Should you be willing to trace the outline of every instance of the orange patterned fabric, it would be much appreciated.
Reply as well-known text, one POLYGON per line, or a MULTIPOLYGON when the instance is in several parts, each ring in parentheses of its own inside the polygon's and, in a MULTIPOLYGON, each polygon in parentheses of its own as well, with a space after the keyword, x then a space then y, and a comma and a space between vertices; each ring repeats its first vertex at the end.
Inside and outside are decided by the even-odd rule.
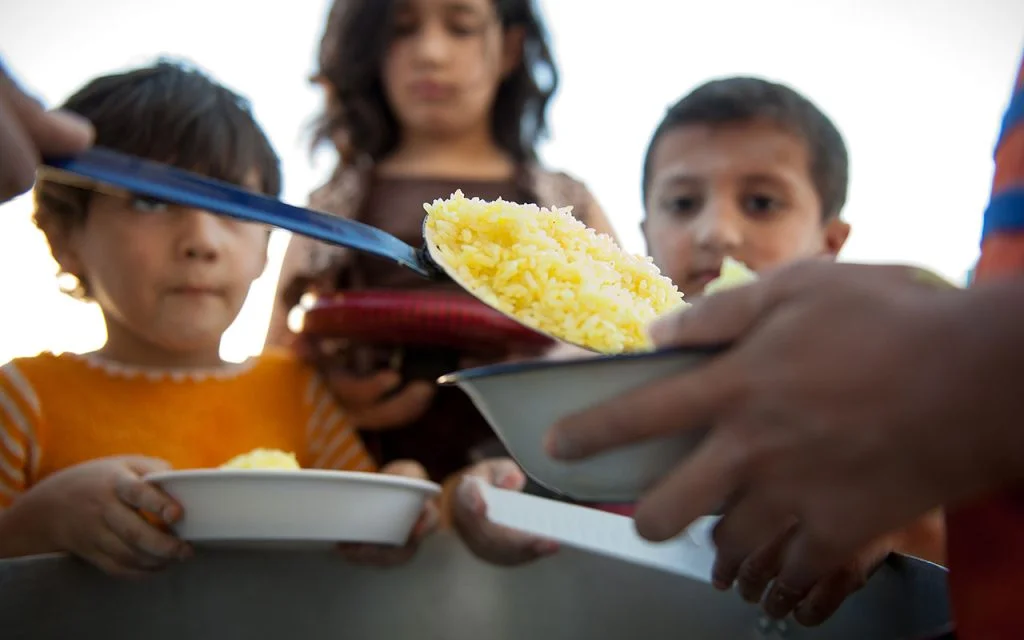
POLYGON ((303 467, 371 471, 375 468, 359 439, 314 373, 289 355, 271 352, 234 367, 213 371, 163 371, 125 368, 87 356, 45 353, 33 358, 16 359, 0 368, 0 508, 8 505, 16 496, 56 471, 96 458, 132 454, 163 458, 176 469, 217 467, 233 457, 259 447, 294 451, 303 467))

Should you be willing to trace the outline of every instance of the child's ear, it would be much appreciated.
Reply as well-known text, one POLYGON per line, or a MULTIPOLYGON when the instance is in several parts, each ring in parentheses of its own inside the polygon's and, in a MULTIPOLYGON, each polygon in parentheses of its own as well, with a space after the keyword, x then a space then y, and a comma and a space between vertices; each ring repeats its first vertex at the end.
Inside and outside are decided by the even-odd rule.
POLYGON ((838 255, 845 244, 851 232, 851 225, 837 217, 833 217, 825 223, 823 231, 824 235, 824 251, 834 257, 838 255))
POLYGON ((83 276, 82 262, 79 256, 75 230, 55 219, 44 211, 40 210, 36 215, 37 224, 45 236, 53 258, 57 262, 60 273, 73 275, 81 281, 83 276))
POLYGON ((513 26, 504 31, 502 58, 502 79, 506 78, 512 73, 522 64, 525 39, 525 30, 519 26, 513 26))

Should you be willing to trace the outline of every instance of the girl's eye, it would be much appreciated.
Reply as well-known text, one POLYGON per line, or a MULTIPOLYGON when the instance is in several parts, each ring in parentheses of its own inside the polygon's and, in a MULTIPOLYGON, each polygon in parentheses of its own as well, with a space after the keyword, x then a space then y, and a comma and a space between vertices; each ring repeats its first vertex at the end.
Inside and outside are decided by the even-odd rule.
POLYGON ((132 196, 130 201, 132 209, 141 212, 148 213, 163 212, 168 210, 170 205, 163 201, 146 196, 137 196, 132 196))
POLYGON ((464 37, 474 36, 484 30, 484 26, 481 20, 470 17, 465 17, 453 20, 449 22, 448 29, 454 35, 464 37))

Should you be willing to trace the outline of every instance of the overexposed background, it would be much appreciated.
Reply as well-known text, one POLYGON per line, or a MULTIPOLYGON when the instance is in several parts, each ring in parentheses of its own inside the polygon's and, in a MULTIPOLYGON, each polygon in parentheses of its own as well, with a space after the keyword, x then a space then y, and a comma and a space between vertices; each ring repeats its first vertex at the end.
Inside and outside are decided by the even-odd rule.
MULTIPOLYGON (((542 148, 545 160, 586 180, 606 209, 629 250, 641 251, 639 178, 642 155, 653 129, 667 105, 695 86, 716 75, 753 74, 785 82, 808 95, 833 118, 845 136, 851 152, 852 182, 846 216, 855 229, 843 258, 863 262, 897 261, 921 264, 960 281, 976 259, 981 217, 992 173, 992 151, 1024 41, 1024 4, 1016 0, 807 0, 684 2, 657 0, 541 0, 563 79, 552 110, 553 138, 542 148)), ((250 0, 177 0, 171 4, 126 0, 9 0, 0 11, 0 53, 19 79, 50 106, 59 103, 91 77, 168 55, 189 59, 252 100, 257 115, 284 160, 286 201, 300 204, 328 173, 330 156, 309 158, 307 126, 320 105, 320 94, 308 84, 328 2, 315 0, 260 5, 250 0)), ((3 307, 0 361, 45 350, 87 351, 101 345, 105 333, 96 308, 66 298, 57 290, 54 266, 43 240, 30 222, 30 198, 24 197, 0 207, 0 296, 3 307)), ((280 232, 272 243, 271 267, 255 286, 244 310, 224 341, 224 356, 235 361, 260 350, 285 238, 280 232)))

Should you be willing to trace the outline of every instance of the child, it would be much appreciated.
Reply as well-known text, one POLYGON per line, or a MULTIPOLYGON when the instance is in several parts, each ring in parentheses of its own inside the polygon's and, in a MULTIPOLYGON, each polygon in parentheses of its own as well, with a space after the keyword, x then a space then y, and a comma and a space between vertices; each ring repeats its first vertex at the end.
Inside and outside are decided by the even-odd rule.
MULTIPOLYGON (((574 212, 592 227, 611 234, 611 226, 585 186, 565 175, 544 169, 538 164, 536 146, 546 127, 546 107, 557 85, 557 73, 541 20, 530 0, 335 0, 321 44, 318 77, 327 94, 327 107, 320 122, 318 141, 332 142, 339 154, 339 164, 332 179, 312 195, 310 206, 384 229, 416 247, 422 244, 423 204, 461 189, 467 196, 575 207, 574 212)), ((424 371, 401 381, 395 393, 368 407, 362 435, 378 464, 406 457, 422 462, 433 480, 441 481, 480 458, 502 452, 492 431, 464 394, 456 389, 437 389, 432 380, 473 360, 479 365, 516 354, 480 354, 468 349, 431 349, 409 342, 396 347, 371 344, 348 344, 334 354, 327 344, 315 345, 337 379, 349 382, 374 371, 424 371)), ((305 292, 330 293, 365 289, 458 291, 457 287, 427 281, 404 269, 372 257, 337 250, 303 238, 294 238, 286 253, 268 339, 270 345, 292 344, 285 318, 305 292)))
MULTIPOLYGON (((270 352, 241 364, 224 363, 218 355, 223 334, 235 319, 252 284, 265 266, 269 229, 117 191, 92 191, 42 180, 37 183, 35 222, 44 233, 62 274, 75 283, 66 292, 100 306, 108 336, 101 349, 88 355, 46 353, 13 361, 0 368, 0 557, 55 551, 70 551, 112 574, 137 575, 189 556, 190 548, 165 528, 182 516, 180 505, 141 478, 160 469, 217 467, 236 455, 260 447, 296 452, 302 466, 367 471, 376 468, 349 422, 311 371, 289 355, 270 352)), ((196 71, 161 62, 153 66, 95 79, 70 98, 64 108, 92 121, 98 145, 167 163, 277 197, 281 181, 278 159, 243 99, 196 71)), ((423 476, 421 466, 403 463, 393 472, 423 476)), ((429 528, 429 514, 425 514, 418 534, 429 528)))
POLYGON ((644 158, 642 186, 646 215, 642 227, 651 257, 689 298, 702 294, 705 285, 720 274, 724 257, 729 256, 760 272, 797 260, 819 256, 835 257, 846 242, 851 226, 839 217, 846 200, 848 180, 848 154, 842 137, 830 120, 807 99, 785 86, 754 78, 734 77, 703 84, 672 106, 656 129, 644 158))
MULTIPOLYGON (((804 97, 786 86, 755 78, 733 77, 705 83, 671 106, 653 136, 644 161, 643 188, 646 216, 642 226, 653 259, 687 296, 700 296, 708 282, 719 275, 725 256, 741 261, 758 273, 799 260, 821 257, 834 259, 845 244, 851 226, 840 218, 848 190, 848 153, 840 133, 824 113, 804 97)), ((936 513, 880 542, 861 559, 860 565, 866 572, 891 549, 937 562, 944 562, 944 531, 941 514, 936 513)), ((742 584, 739 589, 751 598, 760 598, 760 584, 742 584)))
MULTIPOLYGON (((817 107, 788 87, 754 78, 728 78, 703 84, 671 107, 654 133, 644 161, 643 188, 646 217, 642 224, 650 254, 661 269, 690 297, 702 295, 705 285, 720 274, 724 258, 731 257, 760 272, 795 261, 822 256, 834 259, 849 236, 850 226, 839 217, 846 198, 848 179, 847 149, 837 129, 817 107)), ((941 563, 944 558, 944 538, 941 514, 936 513, 880 542, 858 561, 857 570, 869 571, 891 549, 941 563)), ((455 492, 450 507, 455 523, 476 524, 486 511, 476 489, 464 481, 455 492)), ((550 352, 548 358, 585 356, 580 349, 565 345, 550 352)), ((742 584, 740 591, 752 599, 760 598, 759 584, 742 584)), ((626 515, 633 512, 629 505, 599 506, 626 515)), ((850 576, 851 583, 836 583, 833 587, 844 588, 867 575, 850 576)), ((529 560, 539 555, 507 552, 509 556, 529 560)), ((527 548, 536 548, 541 542, 533 540, 527 548)), ((836 606, 845 594, 838 593, 836 606)))

